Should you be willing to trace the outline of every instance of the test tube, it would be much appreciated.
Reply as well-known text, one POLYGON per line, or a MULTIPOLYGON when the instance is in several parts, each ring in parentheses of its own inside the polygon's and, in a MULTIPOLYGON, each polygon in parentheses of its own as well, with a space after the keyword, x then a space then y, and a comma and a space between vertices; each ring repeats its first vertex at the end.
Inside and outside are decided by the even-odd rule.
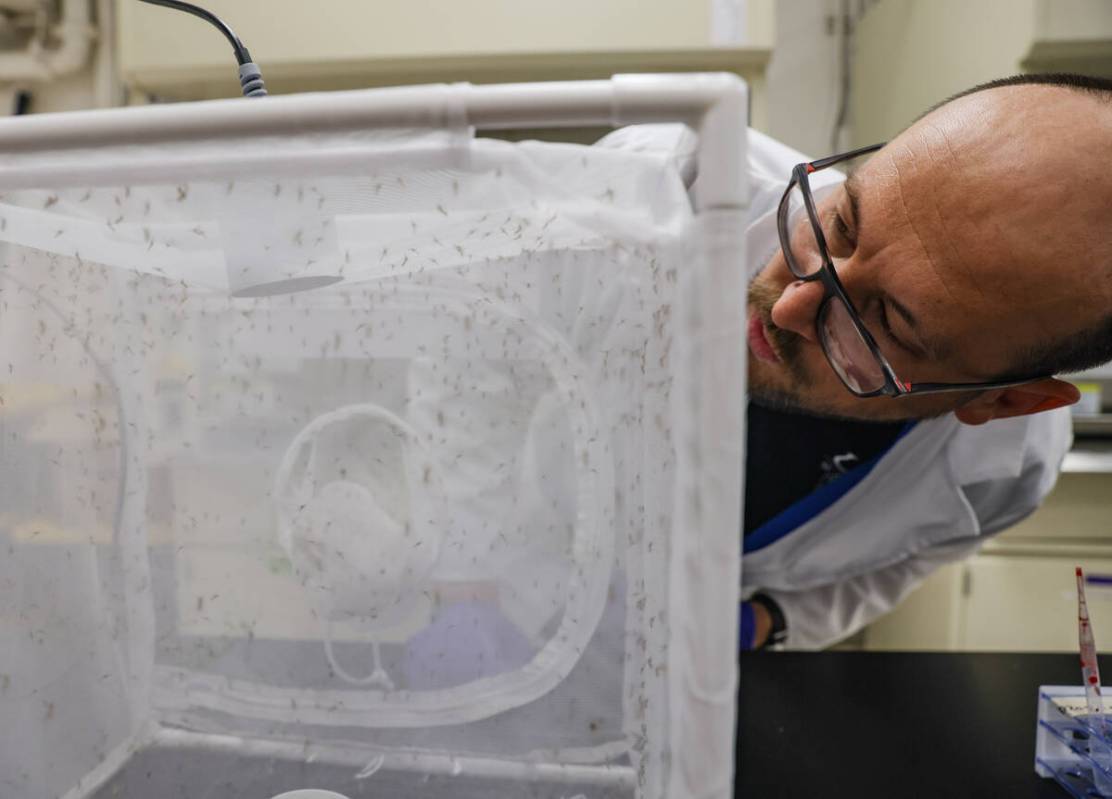
POLYGON ((1084 589, 1084 577, 1082 569, 1078 566, 1075 571, 1078 600, 1078 625, 1080 660, 1088 713, 1086 721, 1089 732, 1089 753, 1100 768, 1093 768, 1093 785, 1103 797, 1112 797, 1112 748, 1109 744, 1107 725, 1103 708, 1099 670, 1095 640, 1092 630, 1084 589))

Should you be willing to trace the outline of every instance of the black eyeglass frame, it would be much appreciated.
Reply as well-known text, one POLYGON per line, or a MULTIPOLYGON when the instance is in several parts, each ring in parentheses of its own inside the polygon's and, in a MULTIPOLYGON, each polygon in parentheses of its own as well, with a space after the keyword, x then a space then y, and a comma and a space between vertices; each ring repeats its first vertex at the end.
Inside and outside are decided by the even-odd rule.
POLYGON ((821 281, 825 293, 816 316, 816 336, 833 371, 846 388, 857 397, 866 398, 879 396, 900 397, 908 395, 996 389, 1020 385, 1047 378, 1050 374, 999 381, 980 382, 930 383, 914 383, 901 381, 880 350, 874 338, 865 326, 857 310, 840 282, 828 250, 809 183, 809 175, 814 172, 881 149, 885 143, 879 143, 810 162, 798 164, 793 168, 791 178, 778 207, 777 216, 777 228, 784 257, 793 276, 803 282, 821 281), (830 353, 823 327, 832 299, 840 301, 847 311, 854 326, 880 367, 885 381, 883 387, 872 391, 862 392, 851 387, 841 375, 830 353), (789 246, 790 232, 786 231, 790 192, 798 183, 800 187, 805 208, 818 245, 822 263, 819 269, 806 275, 796 262, 789 246))

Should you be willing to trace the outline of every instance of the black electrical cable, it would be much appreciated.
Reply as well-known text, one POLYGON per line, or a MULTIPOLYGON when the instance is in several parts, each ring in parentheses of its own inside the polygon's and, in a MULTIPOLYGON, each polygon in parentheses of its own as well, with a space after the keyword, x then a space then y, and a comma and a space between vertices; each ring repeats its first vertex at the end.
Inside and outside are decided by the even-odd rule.
POLYGON ((252 59, 246 47, 230 27, 226 23, 210 12, 193 4, 176 0, 140 0, 147 3, 172 8, 192 14, 205 20, 219 29, 231 44, 239 64, 250 63, 252 59))
POLYGON ((208 22, 220 30, 232 45, 237 61, 240 66, 240 81, 244 95, 249 97, 266 96, 266 90, 259 70, 246 47, 228 24, 212 13, 194 4, 177 0, 140 0, 147 3, 166 7, 192 14, 208 22))
POLYGON ((29 90, 20 90, 16 92, 13 102, 12 115, 24 115, 29 114, 33 99, 33 96, 29 90))

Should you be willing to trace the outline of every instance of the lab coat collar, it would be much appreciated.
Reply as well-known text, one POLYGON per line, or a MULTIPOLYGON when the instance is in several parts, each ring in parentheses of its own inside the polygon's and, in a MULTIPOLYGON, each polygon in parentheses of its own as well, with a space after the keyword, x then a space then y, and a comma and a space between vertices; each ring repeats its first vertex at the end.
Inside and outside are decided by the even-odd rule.
POLYGON ((889 450, 869 474, 841 498, 779 540, 744 558, 745 583, 772 588, 806 589, 890 565, 924 549, 953 539, 977 536, 981 526, 948 468, 938 468, 946 459, 945 450, 960 426, 952 415, 921 422, 889 450))

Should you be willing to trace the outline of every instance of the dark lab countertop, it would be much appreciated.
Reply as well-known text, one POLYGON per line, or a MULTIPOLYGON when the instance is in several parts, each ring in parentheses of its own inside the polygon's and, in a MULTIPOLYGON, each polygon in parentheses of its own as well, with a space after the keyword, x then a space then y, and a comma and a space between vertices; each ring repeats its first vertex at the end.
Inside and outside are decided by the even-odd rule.
POLYGON ((1040 684, 1073 684, 1081 682, 1078 656, 1066 654, 1005 654, 828 652, 820 653, 758 653, 741 655, 740 666, 736 796, 754 799, 853 797, 857 799, 963 799, 967 797, 1066 799, 1069 795, 1052 781, 1039 778, 1033 770, 1037 691, 1040 684))

